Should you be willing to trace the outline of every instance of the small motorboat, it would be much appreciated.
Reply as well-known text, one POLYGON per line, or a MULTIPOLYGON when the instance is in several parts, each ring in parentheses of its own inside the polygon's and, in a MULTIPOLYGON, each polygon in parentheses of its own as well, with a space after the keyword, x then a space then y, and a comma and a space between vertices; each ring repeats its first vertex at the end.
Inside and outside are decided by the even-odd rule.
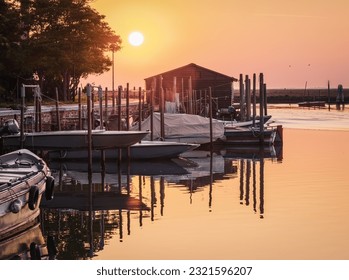
POLYGON ((138 142, 144 138, 149 132, 147 131, 134 131, 90 130, 90 134, 88 130, 75 130, 53 131, 31 132, 24 132, 22 136, 16 120, 7 120, 1 128, 0 126, 0 135, 2 142, 2 148, 9 150, 17 149, 21 147, 27 148, 33 150, 38 150, 87 149, 89 146, 89 137, 91 142, 91 147, 94 151, 96 149, 119 148, 125 148, 138 142))
POLYGON ((0 156, 0 240, 6 238, 21 229, 25 229, 32 225, 40 213, 39 207, 42 195, 48 200, 53 199, 54 189, 54 179, 51 175, 50 170, 45 162, 39 157, 27 149, 22 149, 9 153, 0 156))

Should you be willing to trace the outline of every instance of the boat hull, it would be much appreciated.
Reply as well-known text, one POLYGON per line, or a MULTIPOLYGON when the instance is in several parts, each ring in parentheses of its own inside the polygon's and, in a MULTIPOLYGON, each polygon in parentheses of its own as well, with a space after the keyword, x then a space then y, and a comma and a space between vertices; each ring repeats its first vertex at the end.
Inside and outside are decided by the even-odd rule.
POLYGON ((225 129, 225 140, 221 143, 232 145, 273 145, 276 135, 276 129, 272 128, 267 128, 263 130, 262 135, 259 129, 249 128, 236 128, 232 129, 225 129))
POLYGON ((9 236, 19 228, 24 228, 36 219, 40 212, 39 206, 42 196, 47 189, 47 182, 50 171, 44 161, 28 150, 23 149, 18 151, 0 156, 0 240, 9 236))
MULTIPOLYGON (((71 131, 62 131, 42 132, 24 133, 24 140, 23 144, 25 148, 37 150, 46 150, 69 149, 79 149, 88 148, 88 144, 89 135, 87 130, 73 130, 71 131)), ((94 130, 91 133, 91 143, 92 149, 104 149, 114 147, 127 147, 136 143, 143 139, 148 133, 147 131, 116 131, 94 130)), ((5 149, 18 148, 20 145, 20 134, 14 135, 2 136, 3 146, 5 149)))
MULTIPOLYGON (((174 158, 187 151, 197 148, 200 145, 196 144, 183 143, 160 141, 144 141, 144 140, 140 142, 133 145, 128 148, 123 148, 121 151, 121 156, 123 160, 128 158, 133 160, 154 159, 174 158)), ((49 157, 53 159, 60 159, 71 160, 76 159, 80 160, 82 159, 86 159, 88 155, 88 151, 86 150, 75 150, 53 151, 49 153, 49 157)), ((118 159, 119 155, 119 151, 118 147, 113 149, 107 149, 103 150, 105 159, 110 160, 114 159, 118 159)), ((102 156, 101 151, 92 151, 92 159, 100 159, 102 156)))

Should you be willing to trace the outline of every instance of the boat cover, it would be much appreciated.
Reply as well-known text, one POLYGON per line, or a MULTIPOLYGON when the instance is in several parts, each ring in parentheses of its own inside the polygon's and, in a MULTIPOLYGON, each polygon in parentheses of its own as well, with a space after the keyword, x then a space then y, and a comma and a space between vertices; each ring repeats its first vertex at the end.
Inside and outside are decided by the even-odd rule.
MULTIPOLYGON (((165 139, 186 138, 210 138, 210 119, 198 115, 186 114, 178 114, 164 113, 164 121, 165 139)), ((224 137, 224 124, 214 118, 212 121, 213 137, 213 141, 224 137)), ((153 135, 154 139, 159 139, 161 135, 161 118, 160 113, 153 113, 153 135)), ((149 117, 142 122, 142 130, 151 130, 151 117, 149 117)), ((150 134, 143 139, 150 139, 150 134)))

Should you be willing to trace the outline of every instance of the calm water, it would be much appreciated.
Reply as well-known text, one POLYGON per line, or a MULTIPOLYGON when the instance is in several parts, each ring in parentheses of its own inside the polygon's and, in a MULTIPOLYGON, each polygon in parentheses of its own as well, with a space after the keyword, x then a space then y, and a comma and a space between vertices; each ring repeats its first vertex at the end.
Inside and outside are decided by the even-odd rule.
POLYGON ((56 243, 58 259, 275 259, 349 259, 349 221, 347 217, 349 210, 349 175, 347 162, 349 158, 349 137, 348 112, 284 108, 269 110, 275 122, 284 125, 284 144, 282 149, 263 151, 264 157, 258 152, 240 154, 230 150, 221 151, 210 158, 207 153, 201 153, 184 160, 157 162, 134 163, 118 172, 116 163, 107 163, 105 175, 99 173, 99 162, 95 167, 95 172, 89 182, 87 173, 81 172, 87 167, 76 163, 50 163, 59 184, 56 197, 65 192, 80 194, 70 208, 79 208, 79 200, 86 206, 84 211, 43 207, 41 213, 41 230, 44 237, 53 236, 56 243), (103 191, 120 192, 134 198, 130 202, 120 198, 102 204, 107 210, 103 210, 95 197, 104 195, 103 191), (88 203, 91 199, 89 186, 92 187, 95 210, 88 203))

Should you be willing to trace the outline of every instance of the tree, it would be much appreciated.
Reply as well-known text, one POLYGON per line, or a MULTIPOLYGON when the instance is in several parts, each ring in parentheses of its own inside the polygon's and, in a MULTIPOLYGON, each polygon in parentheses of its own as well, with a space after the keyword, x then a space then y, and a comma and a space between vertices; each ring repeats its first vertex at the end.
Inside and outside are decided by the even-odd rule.
POLYGON ((116 47, 116 51, 120 50, 121 40, 104 20, 105 17, 89 6, 90 0, 14 0, 12 8, 16 9, 20 22, 18 27, 20 36, 20 48, 12 48, 10 52, 15 58, 15 63, 22 73, 29 73, 39 84, 44 93, 53 96, 56 87, 65 101, 74 99, 80 79, 90 74, 100 74, 108 70, 112 62, 106 54, 112 44, 116 47))

